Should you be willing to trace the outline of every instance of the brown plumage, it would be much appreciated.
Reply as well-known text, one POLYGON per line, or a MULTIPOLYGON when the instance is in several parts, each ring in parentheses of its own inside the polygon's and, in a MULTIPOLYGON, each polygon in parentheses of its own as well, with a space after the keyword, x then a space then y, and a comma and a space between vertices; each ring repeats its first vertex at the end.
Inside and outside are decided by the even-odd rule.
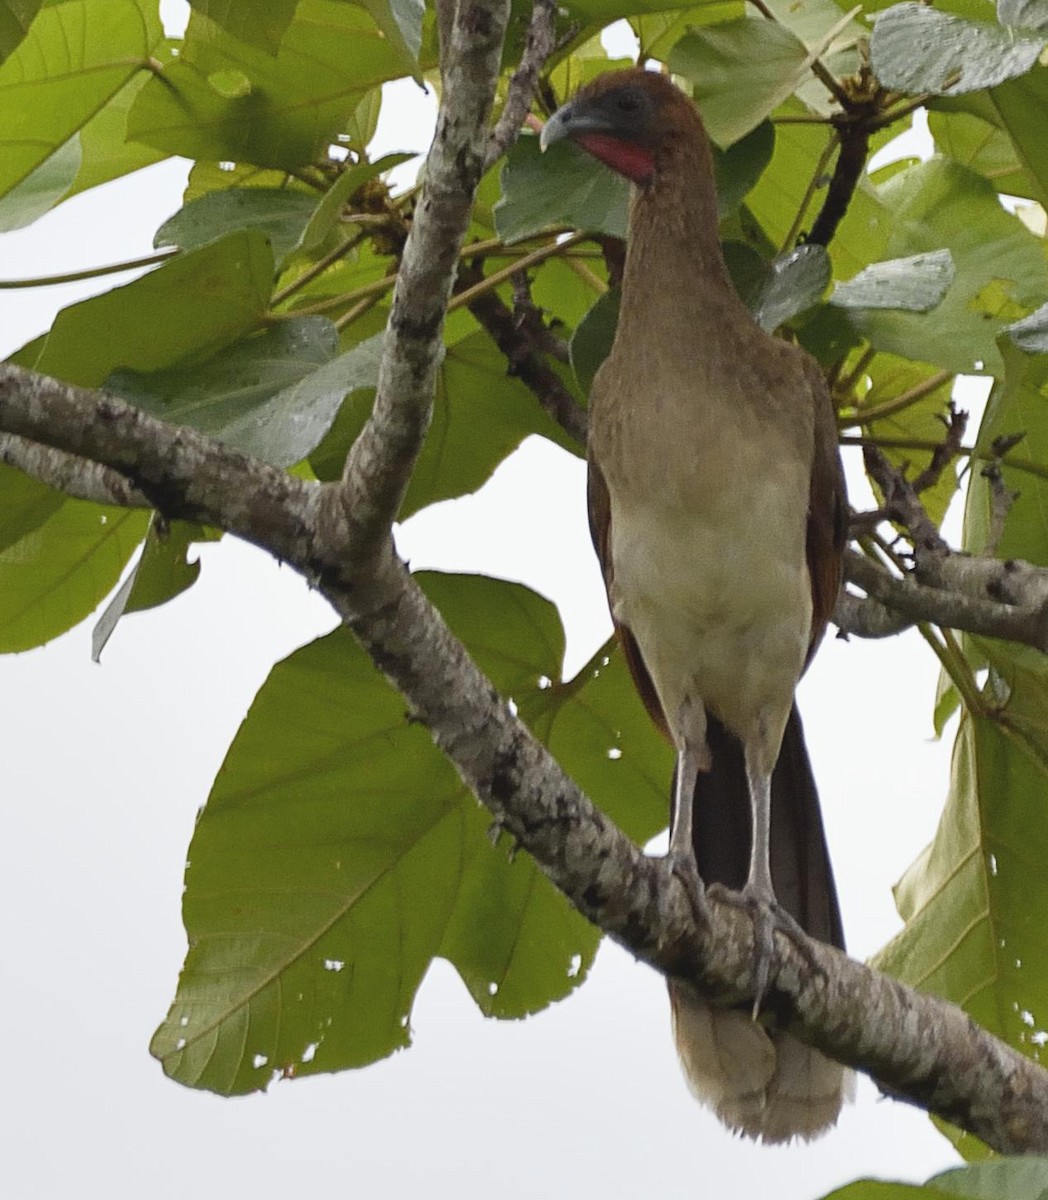
MULTIPOLYGON (((819 368, 802 350, 763 332, 733 290, 720 249, 710 147, 695 106, 665 76, 636 69, 600 76, 550 119, 542 143, 568 137, 634 183, 618 329, 612 350, 594 380, 590 403, 589 502, 591 528, 623 654, 650 716, 678 750, 669 851, 683 866, 735 892, 757 914, 759 970, 770 955, 776 901, 813 936, 843 947, 841 924, 816 791, 792 695, 825 630, 839 587, 847 507, 831 403, 819 368)), ((767 1030, 745 1010, 712 1009, 688 988, 669 984, 677 1047, 691 1087, 731 1128, 769 1142, 816 1136, 835 1121, 846 1086, 844 1069, 787 1035, 767 1030)))

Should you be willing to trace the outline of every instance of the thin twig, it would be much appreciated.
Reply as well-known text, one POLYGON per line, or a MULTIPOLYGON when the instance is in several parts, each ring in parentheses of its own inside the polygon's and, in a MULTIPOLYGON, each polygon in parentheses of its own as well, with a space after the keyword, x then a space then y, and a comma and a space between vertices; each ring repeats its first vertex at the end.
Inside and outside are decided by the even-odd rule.
POLYGON ((839 425, 843 428, 868 425, 874 422, 896 414, 910 407, 935 391, 952 379, 955 373, 947 370, 941 370, 889 400, 877 405, 866 406, 857 405, 852 413, 839 416, 839 425))
POLYGON ((534 0, 534 6, 519 65, 511 78, 506 101, 501 115, 489 138, 485 161, 485 170, 491 167, 516 140, 532 101, 540 72, 555 46, 555 29, 557 8, 554 0, 534 0))

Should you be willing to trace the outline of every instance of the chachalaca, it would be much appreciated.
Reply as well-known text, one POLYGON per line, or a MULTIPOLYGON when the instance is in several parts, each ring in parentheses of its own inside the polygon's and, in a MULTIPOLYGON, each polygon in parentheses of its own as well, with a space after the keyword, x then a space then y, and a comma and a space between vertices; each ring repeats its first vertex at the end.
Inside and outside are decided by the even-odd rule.
MULTIPOLYGON (((542 145, 568 138, 633 183, 627 249, 615 343, 593 382, 590 404, 588 493, 590 525, 622 651, 644 704, 677 751, 670 840, 673 861, 754 914, 759 1000, 773 952, 773 931, 794 919, 813 937, 843 947, 842 927, 814 781, 794 700, 795 688, 822 637, 837 595, 848 514, 832 404, 821 371, 806 352, 761 330, 732 285, 721 250, 711 148, 696 106, 665 76, 638 69, 603 74, 556 112, 543 129, 542 145)), ((669 982, 676 1043, 690 1087, 729 1127, 768 1142, 814 1137, 835 1123, 849 1079, 845 1069, 785 1033, 764 1026, 746 1009, 710 1008, 691 988, 669 982)))

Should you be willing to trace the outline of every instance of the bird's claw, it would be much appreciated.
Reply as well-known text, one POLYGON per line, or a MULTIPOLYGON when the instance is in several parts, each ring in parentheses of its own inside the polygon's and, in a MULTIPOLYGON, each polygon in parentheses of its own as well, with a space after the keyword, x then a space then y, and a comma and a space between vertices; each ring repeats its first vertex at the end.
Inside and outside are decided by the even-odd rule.
POLYGON ((795 918, 771 895, 747 885, 740 890, 733 890, 715 882, 706 889, 706 895, 743 910, 752 920, 754 933, 755 983, 752 1016, 757 1019, 770 981, 772 964, 775 958, 774 934, 777 930, 791 939, 814 970, 818 968, 811 955, 807 933, 795 918))

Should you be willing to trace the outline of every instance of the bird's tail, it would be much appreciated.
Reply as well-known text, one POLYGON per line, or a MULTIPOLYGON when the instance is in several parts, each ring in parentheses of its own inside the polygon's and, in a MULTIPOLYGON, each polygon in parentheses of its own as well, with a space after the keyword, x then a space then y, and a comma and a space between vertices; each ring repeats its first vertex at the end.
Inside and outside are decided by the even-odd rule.
MULTIPOLYGON (((747 1010, 710 1008, 687 986, 669 983, 675 1041, 690 1089, 731 1128, 748 1136, 771 1143, 818 1136, 834 1123, 853 1083, 850 1071, 786 1034, 764 1028, 747 1010)), ((843 932, 815 786, 797 708, 792 709, 772 781, 771 871, 777 899, 811 936, 843 948, 843 932)), ((742 887, 748 874, 751 831, 750 801, 741 743, 712 718, 707 729, 713 768, 700 776, 694 802, 694 842, 698 869, 705 883, 718 882, 734 890, 742 887)))

